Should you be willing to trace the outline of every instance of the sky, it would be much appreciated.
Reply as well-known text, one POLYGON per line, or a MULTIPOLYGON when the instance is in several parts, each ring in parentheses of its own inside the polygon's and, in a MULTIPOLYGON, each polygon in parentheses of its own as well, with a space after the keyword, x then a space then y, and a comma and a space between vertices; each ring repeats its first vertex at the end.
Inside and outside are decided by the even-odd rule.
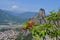
POLYGON ((58 10, 60 7, 60 0, 0 0, 0 9, 8 10, 12 11, 12 10, 25 12, 26 11, 30 11, 35 12, 39 11, 40 8, 42 8, 46 10, 46 12, 48 12, 52 10, 58 10))

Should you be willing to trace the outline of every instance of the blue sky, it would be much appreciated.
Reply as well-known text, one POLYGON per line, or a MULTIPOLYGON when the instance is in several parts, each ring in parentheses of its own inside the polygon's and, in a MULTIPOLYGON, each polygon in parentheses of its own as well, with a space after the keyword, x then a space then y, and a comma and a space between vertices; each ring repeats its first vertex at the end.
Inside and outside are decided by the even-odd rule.
POLYGON ((22 11, 22 12, 27 11, 31 11, 35 12, 39 10, 41 8, 43 8, 47 11, 45 12, 49 12, 51 10, 58 10, 60 7, 60 0, 0 0, 0 9, 9 10, 22 11))

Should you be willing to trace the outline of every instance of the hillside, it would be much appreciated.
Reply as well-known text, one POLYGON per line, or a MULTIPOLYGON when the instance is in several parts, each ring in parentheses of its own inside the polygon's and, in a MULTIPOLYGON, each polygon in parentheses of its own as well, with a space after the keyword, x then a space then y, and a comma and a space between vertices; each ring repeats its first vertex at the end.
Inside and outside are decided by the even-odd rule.
POLYGON ((0 9, 0 24, 5 23, 10 23, 8 22, 14 23, 16 23, 20 22, 20 18, 19 18, 16 16, 10 14, 5 11, 4 11, 0 9))
POLYGON ((25 12, 23 13, 19 13, 21 14, 17 15, 23 19, 27 19, 32 17, 37 13, 35 12, 25 12))
POLYGON ((35 14, 35 12, 27 12, 21 13, 10 11, 8 11, 0 9, 0 24, 5 23, 5 24, 8 23, 22 23, 27 19, 33 17, 35 14))

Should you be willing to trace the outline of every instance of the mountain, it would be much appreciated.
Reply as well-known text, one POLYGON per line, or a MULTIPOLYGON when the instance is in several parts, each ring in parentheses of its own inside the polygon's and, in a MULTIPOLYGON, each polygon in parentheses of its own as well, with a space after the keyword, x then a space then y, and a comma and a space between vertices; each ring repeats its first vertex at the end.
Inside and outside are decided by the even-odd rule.
POLYGON ((17 15, 23 19, 27 19, 32 17, 37 13, 35 12, 25 12, 23 13, 19 13, 21 14, 17 15))
POLYGON ((5 11, 11 14, 12 15, 17 16, 24 19, 33 17, 36 13, 37 12, 21 12, 9 11, 5 11))
POLYGON ((23 21, 34 16, 36 13, 37 12, 18 12, 12 11, 8 11, 4 10, 7 12, 12 15, 19 17, 21 21, 23 21))
POLYGON ((8 22, 13 23, 19 23, 20 22, 20 18, 16 16, 12 15, 5 11, 1 9, 0 10, 0 24, 3 23, 10 23, 8 22))
POLYGON ((0 23, 10 23, 8 22, 15 23, 21 23, 25 21, 25 20, 34 16, 35 14, 35 12, 23 12, 19 13, 17 12, 4 10, 0 9, 0 23))

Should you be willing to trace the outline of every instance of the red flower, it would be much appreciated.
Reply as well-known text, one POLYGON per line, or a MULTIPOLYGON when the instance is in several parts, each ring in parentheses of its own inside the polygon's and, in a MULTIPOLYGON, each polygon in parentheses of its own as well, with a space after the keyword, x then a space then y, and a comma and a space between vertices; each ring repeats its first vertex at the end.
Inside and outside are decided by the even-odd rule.
POLYGON ((26 26, 31 27, 34 25, 34 22, 30 22, 32 23, 28 23, 28 25, 26 26))
POLYGON ((29 27, 32 27, 32 24, 30 23, 29 22, 27 26, 29 27))

